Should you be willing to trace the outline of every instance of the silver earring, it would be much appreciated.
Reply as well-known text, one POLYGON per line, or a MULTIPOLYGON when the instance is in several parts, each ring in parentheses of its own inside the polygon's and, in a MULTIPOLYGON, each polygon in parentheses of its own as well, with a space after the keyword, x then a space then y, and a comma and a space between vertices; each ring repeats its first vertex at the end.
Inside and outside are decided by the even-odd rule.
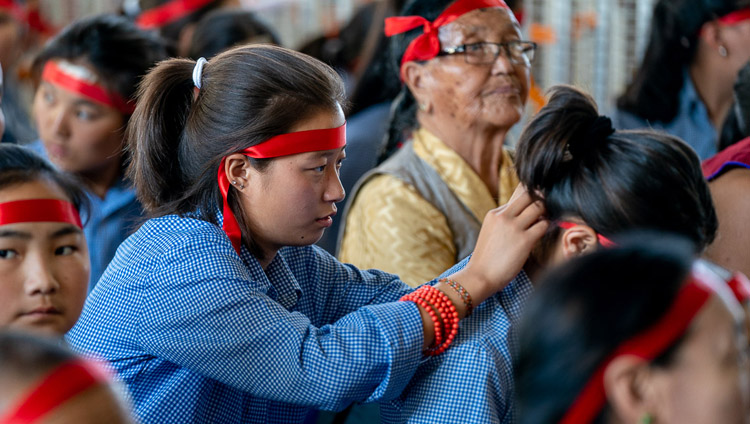
POLYGON ((728 56, 728 52, 725 46, 721 45, 718 48, 718 52, 721 57, 726 57, 728 56))
POLYGON ((235 180, 233 180, 232 183, 233 185, 237 185, 237 181, 235 180))
POLYGON ((418 108, 419 106, 419 110, 424 111, 426 111, 427 110, 427 106, 424 104, 423 103, 419 103, 418 108))

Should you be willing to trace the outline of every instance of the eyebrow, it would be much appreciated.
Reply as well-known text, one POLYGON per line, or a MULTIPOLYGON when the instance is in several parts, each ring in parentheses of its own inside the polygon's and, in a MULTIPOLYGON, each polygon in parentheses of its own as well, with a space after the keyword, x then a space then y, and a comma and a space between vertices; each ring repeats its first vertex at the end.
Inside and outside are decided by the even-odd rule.
MULTIPOLYGON (((0 230, 0 238, 16 238, 24 240, 29 240, 34 237, 29 233, 15 230, 0 230)), ((70 225, 58 230, 51 234, 50 238, 60 238, 72 234, 82 234, 82 231, 77 227, 70 225)))
POLYGON ((82 230, 75 226, 71 225, 64 228, 63 228, 52 233, 50 238, 59 238, 68 235, 72 234, 79 235, 83 233, 82 230))
POLYGON ((16 238, 25 240, 29 240, 33 237, 30 233, 18 231, 10 230, 0 230, 0 238, 16 238))

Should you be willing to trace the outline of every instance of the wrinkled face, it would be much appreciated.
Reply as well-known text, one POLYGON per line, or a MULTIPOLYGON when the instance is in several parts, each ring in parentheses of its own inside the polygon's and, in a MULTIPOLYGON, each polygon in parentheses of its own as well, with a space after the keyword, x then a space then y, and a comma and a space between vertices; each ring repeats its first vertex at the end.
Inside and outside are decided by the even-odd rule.
MULTIPOLYGON (((436 57, 424 64, 428 71, 425 83, 430 94, 428 101, 434 109, 435 121, 454 122, 461 127, 481 128, 488 127, 507 128, 519 121, 523 114, 528 94, 530 70, 528 64, 512 63, 507 56, 507 52, 503 50, 493 63, 483 64, 467 63, 464 53, 436 57)), ((520 27, 510 11, 503 8, 477 9, 438 29, 442 50, 467 44, 486 42, 498 43, 521 39, 520 27)))
MULTIPOLYGON (((292 245, 300 246, 313 244, 322 237, 324 230, 332 225, 332 217, 336 212, 335 203, 344 199, 344 191, 339 178, 339 170, 345 155, 344 148, 325 151, 304 153, 276 158, 262 171, 251 169, 247 186, 243 191, 242 202, 248 224, 255 241, 266 250, 276 250, 281 247, 292 245)), ((291 132, 340 127, 345 121, 343 113, 340 108, 335 112, 322 112, 296 126, 291 132)))
MULTIPOLYGON (((80 315, 86 295, 90 269, 88 250, 83 233, 79 228, 69 223, 49 222, 36 222, 0 225, 0 327, 60 336, 72 328, 80 315)), ((45 180, 37 180, 11 186, 0 190, 0 203, 26 199, 47 198, 68 200, 62 190, 54 184, 45 180)))
MULTIPOLYGON (((94 173, 113 166, 119 166, 123 139, 124 115, 113 107, 94 101, 89 98, 48 81, 42 80, 33 100, 33 113, 38 131, 50 160, 63 170, 75 173, 94 173)), ((91 68, 84 67, 90 72, 94 73, 91 68)))
POLYGON ((671 365, 665 369, 656 371, 656 379, 658 390, 656 403, 661 406, 655 415, 656 422, 671 423, 697 424, 720 423, 746 423, 750 417, 749 403, 746 382, 750 374, 746 358, 748 348, 746 337, 743 346, 738 346, 739 336, 738 331, 747 331, 747 326, 737 325, 720 299, 713 296, 695 318, 671 365))

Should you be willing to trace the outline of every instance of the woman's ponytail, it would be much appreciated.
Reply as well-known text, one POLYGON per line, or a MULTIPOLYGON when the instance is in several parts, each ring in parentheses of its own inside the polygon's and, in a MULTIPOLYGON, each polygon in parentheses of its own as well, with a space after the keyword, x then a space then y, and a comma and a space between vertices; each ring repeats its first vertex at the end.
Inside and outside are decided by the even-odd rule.
POLYGON ((183 197, 186 184, 181 168, 179 151, 187 118, 193 103, 194 89, 192 74, 195 62, 187 59, 170 59, 160 63, 143 78, 137 93, 137 107, 129 122, 126 137, 126 147, 132 156, 127 171, 128 177, 134 182, 139 199, 148 212, 152 212, 183 197))

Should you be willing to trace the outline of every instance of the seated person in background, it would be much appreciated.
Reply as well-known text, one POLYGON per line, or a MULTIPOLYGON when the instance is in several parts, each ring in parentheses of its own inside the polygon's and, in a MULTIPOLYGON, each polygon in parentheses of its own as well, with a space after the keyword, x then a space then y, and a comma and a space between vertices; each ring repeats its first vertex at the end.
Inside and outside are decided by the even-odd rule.
POLYGON ((109 424, 132 423, 126 400, 113 386, 107 372, 98 364, 82 359, 53 341, 37 338, 27 334, 0 331, 0 422, 6 424, 17 424, 42 422, 48 424, 109 424))
POLYGON ((747 382, 749 372, 747 314, 743 304, 747 303, 747 279, 739 274, 734 275, 705 261, 693 261, 694 245, 685 240, 663 235, 640 236, 630 242, 577 259, 548 274, 529 303, 519 326, 519 352, 516 365, 516 387, 519 422, 523 424, 553 423, 572 424, 600 423, 729 424, 746 423, 750 412, 750 403, 747 382))
POLYGON ((156 62, 167 56, 162 42, 155 36, 140 30, 122 16, 102 15, 80 20, 67 27, 46 45, 34 61, 34 73, 40 80, 33 103, 33 115, 41 138, 30 147, 47 158, 60 169, 74 174, 81 179, 92 207, 83 220, 91 258, 91 275, 89 289, 93 288, 123 240, 130 234, 143 212, 131 186, 124 177, 123 133, 135 106, 132 98, 140 78, 156 62))
MULTIPOLYGON (((542 272, 551 266, 609 245, 612 237, 630 230, 656 230, 678 234, 690 239, 701 251, 713 240, 717 223, 708 187, 702 175, 698 158, 690 147, 675 137, 652 131, 614 131, 609 119, 599 115, 592 98, 571 87, 559 86, 551 89, 549 101, 523 130, 517 148, 516 165, 521 183, 535 196, 542 200, 551 224, 546 234, 536 245, 519 275, 502 291, 478 306, 470 317, 463 321, 453 347, 442 356, 430 358, 422 364, 398 399, 381 407, 385 422, 515 422, 513 403, 514 388, 511 362, 515 354, 515 339, 510 330, 516 323, 542 272)), ((445 273, 453 273, 465 264, 461 263, 445 273)))
POLYGON ((188 53, 188 57, 196 60, 202 57, 210 60, 215 55, 232 47, 243 44, 270 44, 281 45, 280 40, 273 30, 263 22, 251 10, 233 9, 218 9, 208 14, 199 21, 193 33, 188 53))
POLYGON ((89 257, 79 215, 85 196, 78 184, 56 170, 47 162, 26 148, 4 143, 0 148, 0 327, 40 333, 60 337, 74 325, 80 315, 86 295, 89 276, 89 257))
POLYGON ((388 18, 385 31, 391 38, 392 55, 403 85, 393 111, 387 153, 393 153, 403 141, 404 146, 386 162, 362 178, 351 194, 341 229, 340 260, 362 268, 376 268, 397 274, 408 284, 415 285, 432 278, 469 255, 474 248, 483 218, 490 210, 507 202, 518 183, 509 152, 503 147, 507 133, 523 114, 528 92, 530 69, 536 45, 522 40, 520 27, 512 12, 502 0, 413 0, 406 4, 400 16, 388 18), (421 21, 438 22, 439 29, 424 34, 421 21), (423 49, 427 44, 435 49, 423 49))
POLYGON ((732 105, 732 86, 740 69, 750 58, 750 17, 747 0, 658 0, 654 6, 650 37, 642 63, 634 78, 617 102, 618 113, 614 116, 617 129, 631 129, 652 128, 661 129, 684 140, 695 149, 701 159, 705 159, 717 153, 719 134, 732 105))

